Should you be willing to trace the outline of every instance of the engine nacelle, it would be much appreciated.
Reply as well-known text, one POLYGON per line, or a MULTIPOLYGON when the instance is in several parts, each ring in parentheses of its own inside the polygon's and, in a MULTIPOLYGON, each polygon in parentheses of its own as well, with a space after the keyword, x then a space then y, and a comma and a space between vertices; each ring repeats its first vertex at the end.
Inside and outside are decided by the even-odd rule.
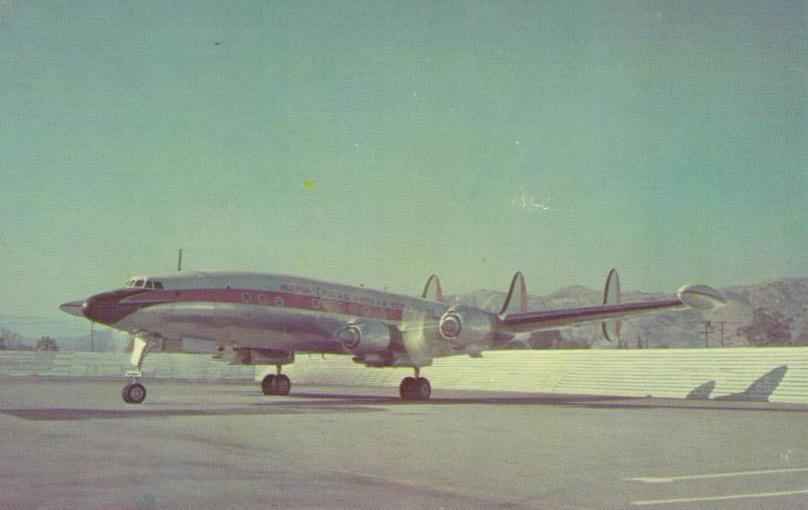
POLYGON ((496 315, 472 306, 464 305, 459 305, 448 310, 441 318, 438 327, 441 337, 448 341, 457 350, 469 348, 470 346, 483 348, 489 346, 493 341, 496 325, 496 315))
POLYGON ((349 352, 356 355, 362 355, 374 353, 380 353, 389 351, 392 338, 389 326, 383 322, 370 320, 358 320, 348 325, 339 331, 336 335, 344 348, 349 352))

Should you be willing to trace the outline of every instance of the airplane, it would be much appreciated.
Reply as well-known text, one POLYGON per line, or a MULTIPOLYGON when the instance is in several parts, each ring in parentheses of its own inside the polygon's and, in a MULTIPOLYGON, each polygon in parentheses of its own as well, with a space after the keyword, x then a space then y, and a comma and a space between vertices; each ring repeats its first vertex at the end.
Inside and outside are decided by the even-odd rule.
POLYGON ((721 294, 707 285, 684 285, 672 299, 623 303, 618 274, 613 268, 607 276, 602 305, 564 309, 528 311, 525 279, 521 272, 515 273, 499 314, 466 304, 449 305, 444 298, 439 277, 430 275, 419 298, 365 288, 285 275, 241 272, 207 272, 191 271, 131 277, 123 287, 59 305, 63 311, 134 335, 129 381, 122 391, 122 399, 129 404, 143 403, 147 391, 141 382, 144 357, 160 340, 203 339, 217 343, 215 358, 235 364, 276 365, 276 373, 265 375, 260 386, 265 395, 289 395, 291 383, 281 366, 294 362, 295 353, 333 353, 351 355, 354 361, 369 367, 411 367, 415 377, 404 377, 399 388, 400 398, 409 401, 428 401, 432 386, 420 372, 436 358, 455 355, 481 356, 484 350, 506 348, 522 334, 542 330, 554 330, 599 320, 606 340, 619 338, 621 319, 639 314, 690 308, 708 310, 725 304, 721 294))

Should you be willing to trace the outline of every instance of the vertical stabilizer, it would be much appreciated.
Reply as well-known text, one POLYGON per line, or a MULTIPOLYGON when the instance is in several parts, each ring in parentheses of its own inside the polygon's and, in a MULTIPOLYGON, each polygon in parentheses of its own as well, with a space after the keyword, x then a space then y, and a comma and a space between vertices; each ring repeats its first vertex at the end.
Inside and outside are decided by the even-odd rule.
POLYGON ((500 311, 500 317, 512 313, 522 313, 527 312, 527 294, 525 280, 522 273, 518 271, 513 276, 506 298, 500 311))
MULTIPOLYGON (((618 274, 616 269, 612 268, 608 274, 604 289, 603 305, 617 304, 622 301, 622 296, 618 274)), ((620 334, 622 327, 622 321, 618 320, 602 321, 602 331, 606 340, 610 342, 616 340, 620 346, 620 334)))
POLYGON ((428 279, 422 293, 422 298, 437 302, 444 303, 444 299, 441 286, 440 279, 436 274, 432 274, 428 279))

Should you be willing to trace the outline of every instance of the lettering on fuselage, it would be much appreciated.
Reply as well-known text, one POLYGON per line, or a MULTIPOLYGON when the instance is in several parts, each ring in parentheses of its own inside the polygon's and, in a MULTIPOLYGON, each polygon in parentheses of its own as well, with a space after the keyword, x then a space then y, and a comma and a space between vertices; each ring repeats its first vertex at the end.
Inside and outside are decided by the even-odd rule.
MULTIPOLYGON (((282 284, 279 291, 255 289, 214 288, 210 289, 176 289, 169 291, 150 291, 134 296, 127 301, 134 305, 148 306, 154 304, 172 302, 205 302, 243 304, 289 309, 320 311, 329 313, 367 317, 401 322, 405 307, 404 302, 381 298, 375 299, 366 295, 358 296, 336 290, 312 288, 289 284, 282 284)), ((420 303, 407 303, 406 307, 413 311, 419 312, 431 317, 437 317, 440 312, 420 303)))

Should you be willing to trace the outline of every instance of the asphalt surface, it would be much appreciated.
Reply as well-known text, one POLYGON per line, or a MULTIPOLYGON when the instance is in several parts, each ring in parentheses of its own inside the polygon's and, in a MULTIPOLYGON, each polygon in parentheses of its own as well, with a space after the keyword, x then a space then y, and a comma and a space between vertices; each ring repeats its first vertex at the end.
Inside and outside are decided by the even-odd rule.
POLYGON ((808 407, 755 403, 435 391, 430 403, 401 403, 394 388, 294 387, 290 397, 264 397, 255 385, 145 381, 150 395, 142 405, 126 405, 119 399, 123 381, 53 380, 6 378, 0 380, 0 509, 196 509, 511 508, 608 509, 612 508, 713 509, 808 508, 808 407))

